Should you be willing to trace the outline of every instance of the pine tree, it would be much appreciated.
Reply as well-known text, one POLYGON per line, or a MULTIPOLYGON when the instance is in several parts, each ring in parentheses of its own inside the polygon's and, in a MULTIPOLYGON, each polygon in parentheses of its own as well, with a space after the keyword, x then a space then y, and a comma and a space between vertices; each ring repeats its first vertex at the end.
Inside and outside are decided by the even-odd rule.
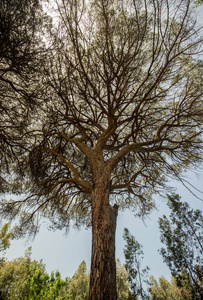
MULTIPOLYGON (((142 1, 108 0, 96 1, 57 0, 55 10, 55 23, 46 42, 52 46, 50 53, 41 60, 40 72, 27 74, 31 81, 28 90, 37 92, 31 94, 36 102, 33 110, 22 109, 16 105, 21 117, 28 122, 18 131, 4 111, 2 121, 7 131, 12 133, 19 142, 11 166, 9 179, 28 197, 14 201, 2 201, 0 213, 4 216, 13 218, 21 216, 18 229, 20 234, 30 231, 36 234, 41 216, 52 221, 54 227, 68 229, 71 219, 77 227, 84 224, 92 226, 92 255, 90 279, 90 299, 116 299, 115 235, 118 209, 133 208, 140 208, 141 214, 149 213, 154 204, 153 195, 166 188, 168 176, 181 179, 181 171, 202 161, 202 62, 198 59, 202 41, 191 10, 190 0, 177 0, 172 6, 168 0, 142 1)), ((14 118, 19 126, 21 120, 14 118)), ((13 93, 13 99, 19 98, 13 93)))

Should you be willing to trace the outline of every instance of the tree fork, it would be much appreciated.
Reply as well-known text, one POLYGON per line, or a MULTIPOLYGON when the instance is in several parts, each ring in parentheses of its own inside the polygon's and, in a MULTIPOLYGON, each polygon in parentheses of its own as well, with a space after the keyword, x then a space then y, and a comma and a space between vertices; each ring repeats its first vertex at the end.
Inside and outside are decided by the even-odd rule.
POLYGON ((118 209, 117 204, 112 207, 109 203, 109 180, 100 178, 98 185, 96 183, 92 193, 92 251, 91 266, 90 283, 89 300, 117 300, 116 289, 116 273, 115 250, 115 236, 117 219, 118 209))

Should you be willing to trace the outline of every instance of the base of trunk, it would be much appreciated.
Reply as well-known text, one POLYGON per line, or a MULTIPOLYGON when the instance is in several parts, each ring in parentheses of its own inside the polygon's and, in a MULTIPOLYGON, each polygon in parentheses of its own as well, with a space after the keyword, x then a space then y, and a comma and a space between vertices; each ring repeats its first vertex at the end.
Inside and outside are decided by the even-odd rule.
POLYGON ((116 273, 115 250, 115 237, 118 209, 117 205, 112 206, 108 205, 102 205, 93 210, 92 219, 92 255, 91 266, 90 283, 90 287, 89 300, 117 300, 116 289, 116 273))

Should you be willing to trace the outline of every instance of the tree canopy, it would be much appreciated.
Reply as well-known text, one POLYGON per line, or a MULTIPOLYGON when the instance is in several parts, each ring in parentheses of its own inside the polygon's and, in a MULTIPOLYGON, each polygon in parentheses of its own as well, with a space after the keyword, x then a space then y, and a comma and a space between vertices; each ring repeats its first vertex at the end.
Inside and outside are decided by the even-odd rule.
POLYGON ((13 161, 17 162, 17 158, 20 152, 20 136, 23 131, 23 127, 27 126, 28 122, 28 111, 33 108, 38 93, 37 82, 37 75, 46 52, 46 48, 42 39, 42 35, 46 34, 47 29, 50 25, 50 19, 43 12, 39 0, 2 0, 0 3, 0 42, 1 46, 0 53, 0 113, 1 117, 0 122, 0 159, 1 163, 0 178, 0 192, 7 191, 11 180, 8 174, 13 161))
MULTIPOLYGON (((201 39, 190 9, 189 2, 181 1, 172 9, 167 1, 155 1, 154 4, 140 1, 119 1, 108 0, 100 2, 92 1, 87 5, 82 2, 67 1, 58 2, 59 26, 57 30, 57 44, 44 63, 42 75, 45 80, 39 79, 38 84, 43 91, 42 100, 38 99, 38 105, 30 117, 26 113, 27 123, 26 130, 18 136, 23 144, 23 152, 18 158, 20 165, 17 166, 17 173, 21 181, 30 182, 24 185, 30 195, 26 201, 18 201, 3 208, 7 216, 9 211, 14 215, 29 206, 30 216, 34 217, 40 211, 58 226, 68 226, 70 219, 75 219, 76 225, 85 220, 88 224, 91 202, 91 193, 94 186, 99 167, 101 163, 110 177, 110 203, 116 203, 122 208, 140 206, 145 212, 152 207, 151 197, 162 188, 168 177, 180 178, 182 169, 201 160, 202 106, 202 62, 194 59, 200 50, 201 39)), ((52 35, 56 39, 53 29, 52 35)))

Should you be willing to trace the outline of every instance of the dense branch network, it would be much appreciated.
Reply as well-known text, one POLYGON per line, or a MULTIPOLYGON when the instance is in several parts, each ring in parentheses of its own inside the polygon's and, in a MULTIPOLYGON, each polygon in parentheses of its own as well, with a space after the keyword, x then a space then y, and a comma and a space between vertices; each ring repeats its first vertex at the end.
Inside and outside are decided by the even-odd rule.
POLYGON ((20 158, 22 177, 29 180, 25 185, 30 194, 26 200, 12 205, 13 213, 26 205, 31 212, 31 216, 39 210, 53 219, 57 217, 65 224, 72 217, 78 220, 86 220, 90 211, 92 190, 96 179, 100 172, 111 178, 110 194, 112 203, 117 203, 123 208, 140 204, 144 212, 152 207, 151 196, 163 188, 168 177, 179 177, 183 168, 201 161, 203 108, 202 104, 202 63, 198 58, 201 48, 201 31, 197 28, 190 9, 190 1, 134 1, 114 0, 90 1, 87 5, 86 1, 56 1, 58 15, 57 32, 52 29, 55 45, 51 55, 44 62, 44 70, 39 85, 43 82, 39 104, 29 118, 30 123, 20 137, 25 149, 20 158))
POLYGON ((1 163, 0 178, 0 191, 8 192, 8 188, 12 177, 8 175, 14 162, 18 162, 18 158, 24 148, 21 142, 21 136, 25 127, 29 124, 30 112, 34 107, 40 94, 38 73, 45 54, 47 51, 43 41, 39 35, 39 31, 45 35, 50 23, 50 19, 42 12, 40 2, 36 0, 21 1, 17 0, 13 1, 2 0, 0 4, 0 42, 1 46, 0 53, 0 159, 1 163))

